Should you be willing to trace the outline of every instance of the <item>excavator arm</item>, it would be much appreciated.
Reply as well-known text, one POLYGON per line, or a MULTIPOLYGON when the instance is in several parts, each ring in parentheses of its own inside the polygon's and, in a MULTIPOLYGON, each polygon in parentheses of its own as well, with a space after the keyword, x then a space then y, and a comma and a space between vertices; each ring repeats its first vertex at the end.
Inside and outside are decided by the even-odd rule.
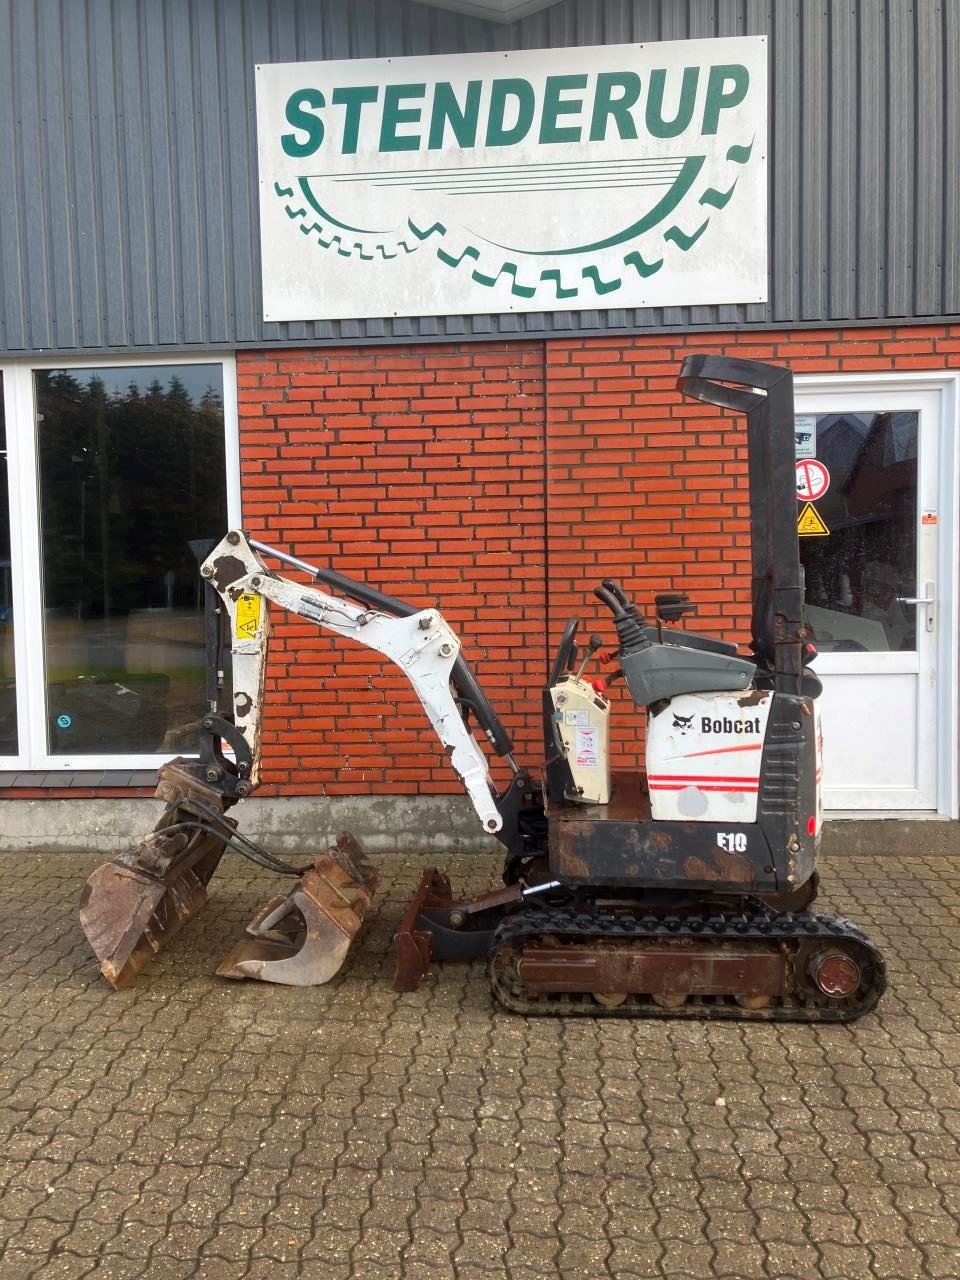
POLYGON ((299 566, 316 577, 319 570, 262 544, 252 544, 243 532, 231 530, 201 566, 201 574, 216 590, 227 616, 232 639, 233 695, 232 722, 249 749, 247 788, 241 788, 246 795, 259 781, 264 680, 270 632, 270 605, 276 605, 320 627, 384 655, 405 673, 486 831, 493 834, 502 828, 485 756, 467 726, 461 702, 450 686, 460 657, 460 641, 436 609, 411 610, 403 618, 353 603, 278 575, 267 568, 258 551, 299 566))

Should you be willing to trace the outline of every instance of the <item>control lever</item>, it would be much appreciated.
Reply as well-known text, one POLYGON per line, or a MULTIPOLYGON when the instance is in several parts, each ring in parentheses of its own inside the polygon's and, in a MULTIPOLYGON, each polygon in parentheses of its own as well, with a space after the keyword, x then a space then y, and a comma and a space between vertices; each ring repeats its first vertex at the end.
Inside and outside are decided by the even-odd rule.
POLYGON ((650 643, 646 639, 643 621, 634 603, 628 601, 626 605, 621 604, 621 599, 627 599, 621 589, 611 580, 604 580, 604 584, 594 589, 594 595, 609 608, 613 616, 619 642, 620 657, 650 643))
POLYGON ((629 609, 631 602, 619 584, 615 580, 608 578, 604 578, 601 585, 618 600, 622 607, 629 609))
POLYGON ((603 637, 596 634, 590 636, 587 647, 587 651, 579 668, 576 673, 576 679, 580 679, 587 664, 602 646, 603 642, 603 637))
POLYGON ((626 610, 618 597, 605 584, 594 589, 594 595, 598 599, 610 610, 615 620, 622 618, 626 616, 626 610))
POLYGON ((619 583, 609 578, 605 578, 601 581, 603 588, 613 596, 619 602, 625 613, 642 623, 642 619, 636 602, 626 595, 619 583))

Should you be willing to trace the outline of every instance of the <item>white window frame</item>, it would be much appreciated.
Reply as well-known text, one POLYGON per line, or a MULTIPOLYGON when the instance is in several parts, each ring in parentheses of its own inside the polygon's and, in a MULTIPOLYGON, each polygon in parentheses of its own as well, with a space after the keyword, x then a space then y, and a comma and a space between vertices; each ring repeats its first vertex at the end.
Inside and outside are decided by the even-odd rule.
POLYGON ((0 361, 10 484, 11 564, 19 755, 0 757, 0 771, 89 771, 152 769, 181 752, 52 755, 46 747, 46 698, 39 503, 39 479, 34 372, 48 369, 155 368, 211 364, 222 366, 227 513, 228 527, 242 527, 236 356, 220 352, 190 353, 173 352, 163 354, 83 357, 59 356, 0 361))
MULTIPOLYGON (((938 557, 938 615, 940 620, 937 659, 939 691, 938 704, 945 714, 938 717, 937 744, 937 817, 960 818, 960 474, 960 372, 937 370, 885 373, 796 375, 794 379, 798 412, 803 412, 803 394, 862 393, 867 401, 871 392, 898 391, 935 392, 940 400, 940 487, 938 557)), ((849 815, 862 819, 872 816, 869 811, 857 811, 849 815)), ((902 814, 914 820, 923 817, 922 811, 902 814)), ((895 669, 897 655, 881 655, 890 659, 890 670, 895 669)), ((891 810, 878 815, 889 819, 898 815, 891 810)), ((823 654, 825 672, 830 654, 823 654)))

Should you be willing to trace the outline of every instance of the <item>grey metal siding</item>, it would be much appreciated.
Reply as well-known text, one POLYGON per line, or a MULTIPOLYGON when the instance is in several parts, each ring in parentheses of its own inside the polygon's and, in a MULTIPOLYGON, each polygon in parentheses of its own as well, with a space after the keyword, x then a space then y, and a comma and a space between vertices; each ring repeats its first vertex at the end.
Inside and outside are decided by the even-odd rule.
POLYGON ((398 341, 451 337, 522 336, 678 328, 923 321, 960 314, 960 0, 565 0, 509 27, 397 0, 0 0, 0 353, 168 350, 315 342, 398 341), (768 34, 771 44, 770 303, 759 305, 281 324, 261 320, 253 68, 257 62, 601 44, 736 34, 768 34))

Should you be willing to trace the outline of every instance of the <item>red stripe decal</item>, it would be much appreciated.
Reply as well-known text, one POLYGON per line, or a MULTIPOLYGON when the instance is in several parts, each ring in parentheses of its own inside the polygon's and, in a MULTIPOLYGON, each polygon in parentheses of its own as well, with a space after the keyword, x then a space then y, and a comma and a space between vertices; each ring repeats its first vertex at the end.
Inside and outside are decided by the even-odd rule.
POLYGON ((720 748, 688 753, 683 759, 690 759, 696 757, 750 751, 762 751, 762 743, 755 744, 747 744, 730 747, 720 748))
POLYGON ((714 782, 758 783, 760 775, 691 775, 671 773, 667 774, 648 775, 650 781, 683 781, 692 783, 699 782, 716 783, 714 782))
MULTIPOLYGON (((723 784, 717 785, 701 784, 695 789, 707 792, 731 792, 758 793, 759 788, 756 784, 750 785, 723 784)), ((671 784, 665 783, 651 783, 648 788, 652 791, 675 791, 686 790, 690 784, 684 783, 671 784)))

